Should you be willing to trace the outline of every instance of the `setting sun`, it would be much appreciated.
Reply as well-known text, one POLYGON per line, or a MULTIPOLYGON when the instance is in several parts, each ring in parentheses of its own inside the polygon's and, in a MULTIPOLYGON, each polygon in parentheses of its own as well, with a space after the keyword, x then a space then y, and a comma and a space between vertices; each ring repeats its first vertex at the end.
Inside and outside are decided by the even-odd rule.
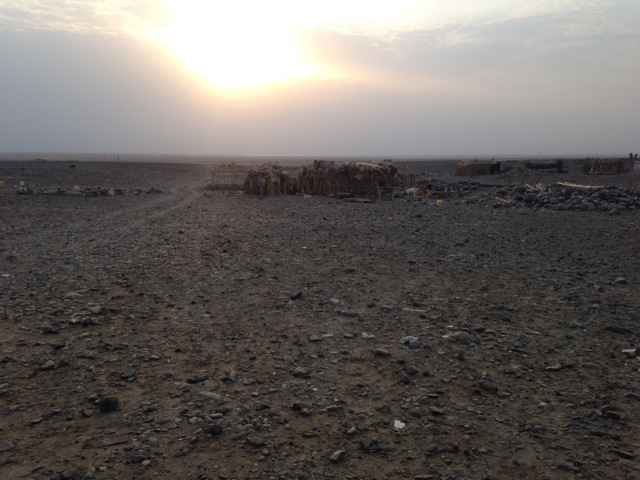
POLYGON ((280 11, 276 11, 259 2, 220 2, 184 1, 167 2, 175 15, 165 26, 154 33, 155 39, 175 55, 190 69, 215 87, 227 90, 242 90, 266 86, 275 83, 320 74, 320 69, 304 58, 296 39, 295 25, 280 11))

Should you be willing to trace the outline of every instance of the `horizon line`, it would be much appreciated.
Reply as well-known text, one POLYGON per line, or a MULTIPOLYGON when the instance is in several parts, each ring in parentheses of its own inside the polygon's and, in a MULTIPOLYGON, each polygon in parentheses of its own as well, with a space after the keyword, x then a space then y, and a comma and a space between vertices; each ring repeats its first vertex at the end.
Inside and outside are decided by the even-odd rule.
MULTIPOLYGON (((500 154, 471 153, 449 154, 350 154, 278 154, 256 153, 247 154, 229 153, 218 154, 194 153, 104 153, 96 152, 23 152, 0 152, 0 160, 11 160, 7 157, 35 157, 30 160, 47 160, 47 156, 51 160, 60 161, 62 157, 74 157, 75 161, 82 159, 78 157, 91 157, 85 159, 93 161, 123 161, 143 158, 156 157, 165 159, 176 158, 220 159, 229 158, 251 159, 262 158, 304 159, 315 158, 359 158, 417 160, 432 160, 481 159, 495 158, 500 159, 547 158, 575 159, 598 158, 629 158, 629 153, 625 154, 616 153, 612 154, 587 154, 583 153, 567 154, 520 153, 500 154)), ((29 160, 24 158, 18 160, 29 160)))

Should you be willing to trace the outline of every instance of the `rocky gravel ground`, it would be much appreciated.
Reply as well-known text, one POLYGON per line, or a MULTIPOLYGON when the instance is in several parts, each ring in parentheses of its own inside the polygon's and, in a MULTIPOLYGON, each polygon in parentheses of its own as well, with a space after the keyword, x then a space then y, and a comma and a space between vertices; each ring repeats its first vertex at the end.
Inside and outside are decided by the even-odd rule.
POLYGON ((0 171, 0 323, 0 474, 1 478, 65 479, 191 478, 196 479, 640 479, 638 325, 640 306, 640 210, 636 191, 624 191, 624 177, 581 178, 576 171, 557 175, 562 180, 616 186, 615 194, 592 198, 590 192, 556 189, 557 176, 540 176, 532 186, 506 185, 503 178, 452 178, 453 163, 421 163, 419 181, 453 185, 462 192, 437 207, 434 199, 409 198, 355 204, 330 198, 293 196, 264 199, 203 189, 209 178, 207 165, 77 163, 2 161, 0 171), (37 192, 89 187, 97 191, 120 190, 117 195, 17 195, 21 183, 37 192))

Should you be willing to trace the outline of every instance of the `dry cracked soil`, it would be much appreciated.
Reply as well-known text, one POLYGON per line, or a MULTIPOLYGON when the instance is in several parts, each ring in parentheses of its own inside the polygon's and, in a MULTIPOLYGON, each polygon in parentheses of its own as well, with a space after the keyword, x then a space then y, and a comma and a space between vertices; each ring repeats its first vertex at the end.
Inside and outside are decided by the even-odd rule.
MULTIPOLYGON (((235 193, 207 191, 207 165, 39 162, 2 161, 0 169, 0 323, 0 477, 6 479, 448 479, 640 479, 640 364, 635 354, 639 339, 640 207, 613 213, 599 210, 571 211, 524 207, 494 208, 502 180, 467 179, 465 196, 449 199, 439 208, 432 199, 409 198, 354 204, 331 198, 292 196, 262 199, 235 193), (21 181, 37 190, 96 186, 119 189, 116 195, 16 195, 21 181)), ((424 163, 421 178, 448 179, 456 165, 424 163)), ((585 181, 619 183, 624 180, 611 175, 585 181)), ((586 180, 570 173, 562 179, 586 180)), ((539 182, 558 180, 540 175, 539 182)))

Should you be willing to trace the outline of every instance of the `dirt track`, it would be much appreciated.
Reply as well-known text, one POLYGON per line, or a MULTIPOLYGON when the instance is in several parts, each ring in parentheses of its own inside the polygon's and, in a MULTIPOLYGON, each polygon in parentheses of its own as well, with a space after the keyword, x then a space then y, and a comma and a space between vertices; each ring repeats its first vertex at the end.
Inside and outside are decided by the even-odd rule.
MULTIPOLYGON (((66 164, 29 164, 28 182, 45 187, 79 184, 123 187, 126 194, 117 197, 17 196, 9 183, 0 192, 0 289, 2 332, 0 343, 0 466, 3 478, 248 478, 261 479, 423 478, 639 479, 638 360, 621 352, 638 345, 640 219, 637 210, 621 213, 494 208, 495 187, 480 187, 438 209, 433 201, 399 200, 355 205, 328 198, 287 197, 260 199, 199 189, 207 177, 205 166, 80 164, 71 172, 66 164), (101 413, 97 401, 108 394, 119 399, 117 411, 101 413), (133 195, 134 188, 156 187, 166 193, 133 195)), ((23 171, 2 162, 0 173, 16 182, 23 171)))

